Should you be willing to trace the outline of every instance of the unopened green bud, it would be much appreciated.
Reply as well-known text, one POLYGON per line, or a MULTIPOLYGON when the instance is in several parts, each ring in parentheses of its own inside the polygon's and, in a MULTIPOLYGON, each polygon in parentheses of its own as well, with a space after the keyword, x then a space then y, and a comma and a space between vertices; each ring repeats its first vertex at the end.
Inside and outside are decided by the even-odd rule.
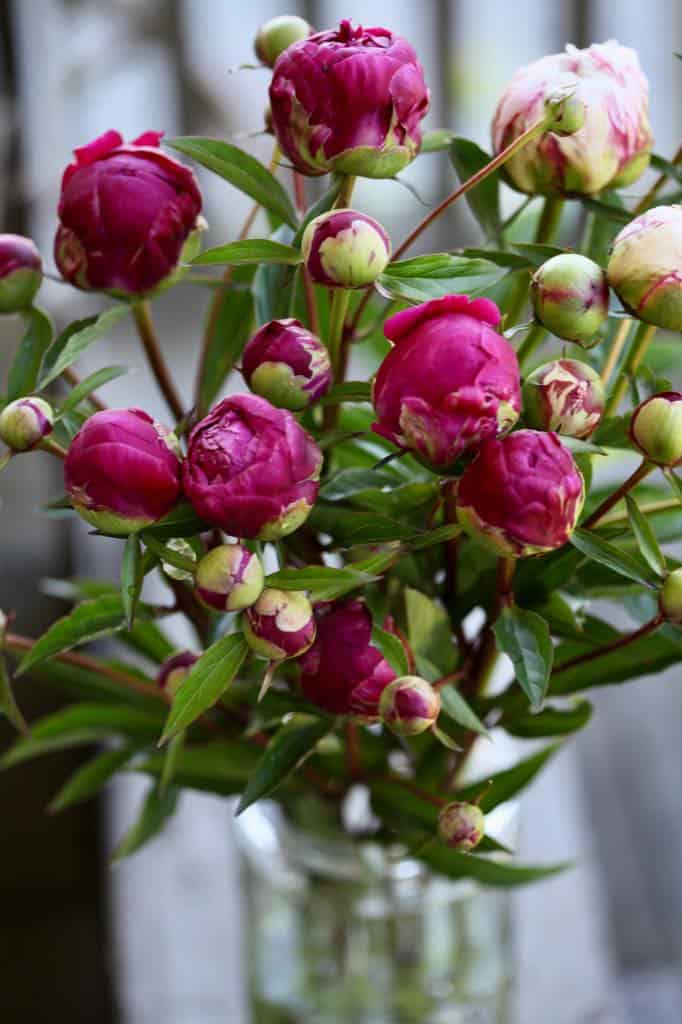
POLYGON ((585 120, 585 103, 576 96, 574 87, 569 87, 565 89, 558 89, 545 99, 545 129, 561 136, 572 135, 583 127, 585 120))
POLYGON ((285 15, 272 18, 261 26, 256 37, 254 47, 256 55, 261 62, 269 67, 273 68, 280 54, 293 44, 308 37, 314 29, 303 18, 293 15, 285 15))
POLYGON ((42 399, 33 397, 19 399, 7 405, 0 415, 0 438, 14 453, 25 452, 36 447, 53 429, 54 414, 49 404, 42 399))
POLYGON ((674 392, 663 392, 647 399, 638 406, 633 413, 630 425, 630 437, 638 449, 651 461, 663 467, 674 467, 682 463, 682 393, 674 392))
POLYGON ((682 568, 678 568, 669 574, 664 582, 659 595, 659 604, 660 612, 668 622, 678 625, 682 625, 682 568))
POLYGON ((483 812, 476 804, 464 802, 453 802, 444 806, 438 816, 438 836, 441 842, 450 848, 462 852, 469 852, 478 846, 485 833, 485 820, 483 812))
POLYGON ((553 334, 560 338, 582 344, 592 341, 609 314, 609 292, 606 274, 597 263, 579 254, 564 253, 553 257, 540 266, 531 278, 531 299, 536 318, 553 334))

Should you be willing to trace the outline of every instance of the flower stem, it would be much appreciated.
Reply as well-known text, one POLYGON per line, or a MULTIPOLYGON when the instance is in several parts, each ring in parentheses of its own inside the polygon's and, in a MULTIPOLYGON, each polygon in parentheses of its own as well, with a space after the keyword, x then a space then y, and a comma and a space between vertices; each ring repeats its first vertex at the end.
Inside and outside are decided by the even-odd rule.
POLYGON ((350 205, 356 181, 356 176, 352 175, 343 175, 339 193, 333 205, 333 209, 343 209, 350 205))
POLYGON ((150 306, 147 300, 133 304, 132 309, 138 332, 150 366, 168 406, 177 422, 184 417, 183 405, 162 352, 153 324, 150 306))
POLYGON ((340 383, 337 377, 340 366, 340 361, 346 315, 350 297, 350 290, 338 288, 333 290, 329 318, 329 328, 327 345, 329 353, 335 382, 340 383))
MULTIPOLYGON (((632 212, 632 216, 636 217, 647 209, 654 200, 667 179, 668 176, 664 171, 656 180, 646 194, 637 205, 632 212)), ((682 162, 682 146, 680 146, 677 151, 671 162, 674 166, 682 162)))
MULTIPOLYGON (((62 372, 62 377, 74 388, 78 386, 81 382, 81 378, 72 367, 68 367, 62 372)), ((107 408, 106 404, 92 391, 87 397, 87 401, 99 411, 103 411, 107 408)))
MULTIPOLYGON (((680 503, 676 497, 672 499, 663 500, 641 504, 640 509, 643 515, 647 516, 667 511, 679 509, 680 503)), ((600 519, 600 526, 611 526, 621 524, 627 524, 629 520, 629 516, 626 512, 622 513, 617 512, 612 514, 604 516, 600 519)))
POLYGON ((614 370, 618 362, 627 339, 628 333, 633 322, 628 318, 621 321, 614 336, 610 350, 601 373, 601 378, 605 387, 607 387, 614 370))
POLYGON ((605 411, 605 418, 615 414, 627 390, 629 380, 634 376, 644 357, 655 334, 656 327, 642 322, 640 323, 621 371, 616 382, 613 392, 607 403, 605 411))
POLYGON ((40 449, 48 452, 63 460, 67 457, 67 452, 64 448, 51 438, 45 438, 40 442, 39 447, 40 449))
MULTIPOLYGON (((319 321, 314 288, 312 280, 306 266, 301 266, 301 278, 303 285, 307 315, 307 325, 312 332, 319 336, 319 321)), ((293 175, 295 199, 298 212, 302 219, 306 211, 305 179, 298 171, 294 170, 293 175)))
POLYGON ((657 467, 645 458, 640 465, 625 482, 618 487, 588 518, 581 526, 585 530, 593 527, 631 490, 657 467))
POLYGON ((520 366, 527 360, 544 340, 548 330, 541 324, 537 323, 531 327, 517 351, 517 356, 520 366))
MULTIPOLYGON (((537 227, 534 240, 536 244, 550 244, 554 239, 559 229, 564 205, 564 199, 548 195, 545 199, 537 227)), ((529 278, 524 272, 511 299, 504 321, 505 327, 511 327, 517 323, 528 298, 529 278)))
POLYGON ((632 633, 621 636, 613 642, 593 651, 590 651, 567 660, 556 667, 552 673, 552 678, 570 669, 594 660, 631 644, 655 631, 662 624, 663 618, 660 614, 632 633))

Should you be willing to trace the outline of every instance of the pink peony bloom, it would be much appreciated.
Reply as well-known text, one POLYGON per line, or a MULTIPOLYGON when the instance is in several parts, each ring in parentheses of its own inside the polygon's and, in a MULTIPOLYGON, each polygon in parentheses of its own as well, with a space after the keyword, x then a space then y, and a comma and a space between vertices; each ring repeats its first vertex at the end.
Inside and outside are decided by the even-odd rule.
POLYGON ((461 455, 487 438, 499 436, 511 429, 520 412, 520 383, 518 362, 513 347, 494 329, 501 319, 497 305, 485 298, 470 300, 465 296, 451 295, 422 304, 389 317, 384 326, 385 335, 396 345, 380 365, 373 387, 373 402, 377 417, 373 429, 402 448, 410 450, 435 467, 448 467, 461 455))
POLYGON ((295 411, 302 410, 325 395, 331 386, 332 378, 329 355, 324 344, 295 318, 272 321, 259 329, 246 345, 242 358, 242 372, 250 390, 271 402, 275 406, 295 411))
POLYGON ((82 289, 137 296, 151 292, 175 271, 182 257, 183 248, 191 233, 200 227, 201 197, 193 171, 159 149, 161 133, 147 132, 131 143, 125 145, 119 132, 110 131, 75 152, 76 159, 64 171, 58 214, 60 222, 55 239, 55 260, 62 275, 73 285, 82 289))
POLYGON ((429 108, 429 92, 424 83, 423 70, 411 45, 384 28, 354 28, 349 20, 343 20, 337 29, 315 34, 287 48, 276 62, 270 87, 270 99, 274 129, 283 152, 299 171, 310 176, 332 171, 378 178, 393 177, 417 155, 421 141, 420 123, 429 108))

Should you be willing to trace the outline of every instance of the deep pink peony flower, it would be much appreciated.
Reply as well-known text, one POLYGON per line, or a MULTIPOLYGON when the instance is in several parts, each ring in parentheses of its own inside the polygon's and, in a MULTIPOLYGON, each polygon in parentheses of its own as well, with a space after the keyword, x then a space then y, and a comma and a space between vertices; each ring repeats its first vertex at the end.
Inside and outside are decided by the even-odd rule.
POLYGON ((124 144, 119 132, 110 131, 75 152, 76 159, 64 172, 58 212, 60 222, 55 239, 55 259, 62 276, 81 289, 137 296, 150 292, 177 269, 189 234, 200 227, 201 195, 192 170, 161 151, 159 143, 162 133, 146 132, 130 144, 124 144))
POLYGON ((301 592, 266 588, 255 603, 245 610, 242 620, 245 638, 254 652, 273 661, 280 661, 301 656, 313 643, 316 633, 316 623, 312 607, 307 597, 301 592))
POLYGON ((378 649, 371 642, 372 621, 370 612, 361 600, 352 600, 320 603, 316 606, 317 636, 314 644, 300 660, 302 690, 305 697, 314 704, 334 714, 353 714, 369 720, 377 720, 379 712, 379 701, 383 690, 397 675, 378 649))
POLYGON ((306 267, 313 281, 324 286, 350 289, 365 287, 373 283, 383 271, 390 260, 391 250, 390 239, 383 227, 374 219, 355 210, 346 208, 329 211, 314 218, 308 225, 302 238, 302 253, 306 267))
POLYGON ((541 553, 560 547, 568 541, 580 514, 584 499, 584 483, 571 454, 556 434, 520 429, 501 440, 488 440, 481 447, 477 456, 461 477, 457 493, 458 519, 465 531, 499 554, 510 557, 520 557, 541 553))
POLYGON ((279 407, 297 411, 305 408, 325 395, 331 386, 332 378, 329 354, 322 342, 296 319, 289 318, 272 321, 259 329, 246 345, 242 358, 242 371, 247 384, 252 391, 279 407))
POLYGON ((144 411, 137 409, 99 411, 88 419, 71 443, 64 465, 65 485, 73 506, 84 519, 106 533, 127 534, 142 529, 166 515, 173 509, 180 495, 180 466, 174 435, 158 424, 144 411))
POLYGON ((384 28, 354 28, 349 20, 343 20, 338 29, 317 33, 287 48, 276 62, 270 87, 270 100, 274 127, 280 146, 296 168, 304 174, 319 175, 331 171, 377 178, 393 177, 417 155, 421 141, 420 123, 429 108, 429 92, 424 83, 423 70, 411 45, 384 28))
POLYGON ((383 332, 396 345, 381 364, 373 386, 373 401, 377 419, 373 429, 399 446, 418 454, 434 466, 447 467, 468 449, 490 437, 500 436, 513 426, 520 412, 520 382, 518 362, 513 347, 494 329, 501 316, 496 305, 485 297, 470 300, 464 295, 449 295, 395 314, 386 321, 383 332))
POLYGON ((636 52, 613 40, 581 50, 569 44, 563 53, 549 55, 518 70, 506 88, 498 104, 492 127, 494 149, 497 154, 543 117, 545 99, 573 88, 573 98, 584 105, 584 122, 580 129, 566 138, 550 131, 531 141, 508 161, 504 171, 519 190, 532 194, 593 194, 606 187, 622 187, 636 181, 647 167, 652 143, 648 114, 648 82, 641 70, 636 52))
POLYGON ((183 469, 184 491, 198 514, 204 519, 234 536, 273 540, 293 532, 306 520, 317 497, 322 455, 314 440, 304 431, 289 411, 275 408, 266 400, 253 395, 238 395, 223 399, 193 430, 189 438, 188 453, 183 469))
POLYGON ((183 651, 169 657, 161 664, 157 676, 157 684, 159 688, 166 691, 171 697, 175 696, 179 688, 193 666, 199 659, 197 655, 189 651, 183 651))
POLYGON ((19 311, 31 305, 33 299, 42 281, 42 261, 40 253, 32 239, 14 234, 0 234, 0 313, 11 313, 19 311))

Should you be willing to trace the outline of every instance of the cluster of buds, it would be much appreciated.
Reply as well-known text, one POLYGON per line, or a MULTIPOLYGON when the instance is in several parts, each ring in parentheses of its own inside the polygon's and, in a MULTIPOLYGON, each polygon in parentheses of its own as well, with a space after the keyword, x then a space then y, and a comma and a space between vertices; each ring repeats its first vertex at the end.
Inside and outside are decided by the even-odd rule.
POLYGON ((29 238, 12 234, 0 234, 0 314, 14 313, 30 307, 42 281, 42 259, 34 242, 29 238))

